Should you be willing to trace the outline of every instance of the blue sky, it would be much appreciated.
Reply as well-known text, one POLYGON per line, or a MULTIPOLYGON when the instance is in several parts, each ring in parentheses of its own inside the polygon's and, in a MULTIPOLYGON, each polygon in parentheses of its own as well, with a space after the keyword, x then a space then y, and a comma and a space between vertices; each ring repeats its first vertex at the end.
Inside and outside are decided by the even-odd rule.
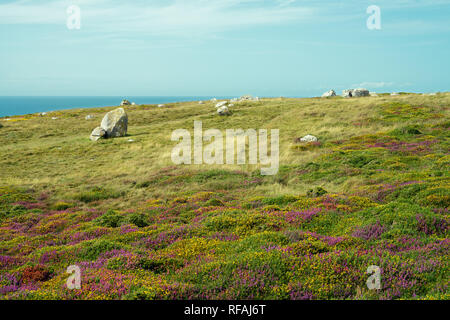
POLYGON ((408 91, 421 92, 450 91, 450 0, 254 0, 56 0, 0 0, 0 95, 39 95, 74 96, 95 95, 134 96, 179 95, 232 96, 246 94, 262 96, 314 96, 331 89, 338 91, 348 88, 364 87, 377 92, 408 91), (71 5, 77 5, 81 10, 81 30, 69 30, 66 25, 67 9, 71 5), (381 7, 381 30, 369 30, 365 24, 369 16, 366 11, 371 4, 381 7))

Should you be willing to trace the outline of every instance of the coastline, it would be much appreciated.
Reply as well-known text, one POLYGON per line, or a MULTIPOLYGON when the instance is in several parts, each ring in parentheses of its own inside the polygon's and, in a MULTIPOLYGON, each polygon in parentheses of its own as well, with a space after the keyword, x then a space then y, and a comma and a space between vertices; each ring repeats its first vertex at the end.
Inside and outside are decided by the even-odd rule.
MULTIPOLYGON (((119 106, 121 101, 125 98, 139 105, 167 104, 202 100, 206 101, 215 97, 211 96, 130 96, 126 97, 118 96, 32 96, 0 96, 0 118, 4 118, 30 115, 45 112, 53 112, 76 109, 86 109, 105 108, 119 106)), ((230 96, 217 96, 216 99, 230 99, 230 96)))

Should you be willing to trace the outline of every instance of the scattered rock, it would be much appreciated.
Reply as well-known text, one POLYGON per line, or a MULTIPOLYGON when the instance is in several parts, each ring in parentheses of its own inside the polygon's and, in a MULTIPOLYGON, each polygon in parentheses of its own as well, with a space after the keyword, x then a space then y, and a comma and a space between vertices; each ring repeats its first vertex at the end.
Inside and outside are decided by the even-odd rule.
POLYGON ((394 92, 390 94, 392 95, 390 96, 399 96, 400 94, 396 92, 394 92))
POLYGON ((217 111, 218 114, 222 116, 229 115, 231 114, 227 106, 224 106, 220 107, 217 111))
POLYGON ((57 120, 59 118, 56 117, 52 117, 52 120, 57 120))
POLYGON ((359 88, 357 89, 352 89, 344 90, 343 93, 343 97, 347 97, 345 98, 352 97, 365 97, 370 96, 370 94, 369 90, 363 88, 359 88))
POLYGON ((328 97, 332 97, 336 96, 336 92, 333 90, 329 90, 331 91, 325 92, 322 96, 323 98, 328 97))
POLYGON ((373 92, 371 92, 368 94, 372 97, 378 97, 378 94, 373 92))
POLYGON ((134 106, 137 104, 134 102, 132 102, 131 105, 134 106))
POLYGON ((92 115, 87 115, 85 118, 85 120, 90 120, 94 118, 94 116, 92 115))
POLYGON ((123 99, 120 105, 123 106, 131 105, 130 101, 126 100, 125 98, 124 101, 123 99))
POLYGON ((243 95, 245 96, 241 96, 239 100, 242 101, 249 101, 255 99, 250 95, 243 95))
POLYGON ((130 139, 129 138, 128 142, 134 142, 136 140, 130 139))
POLYGON ((38 115, 42 116, 46 116, 47 114, 47 112, 43 112, 38 115))
POLYGON ((98 141, 98 140, 106 137, 106 131, 102 128, 100 127, 96 127, 92 132, 90 136, 90 139, 93 141, 98 141))
POLYGON ((217 102, 217 100, 218 99, 215 98, 211 99, 211 102, 217 102))
POLYGON ((163 108, 166 106, 164 104, 160 104, 159 103, 158 108, 163 108))
POLYGON ((318 140, 318 138, 312 135, 307 135, 300 139, 301 142, 317 142, 318 140))
POLYGON ((349 98, 353 97, 353 90, 351 89, 347 89, 349 90, 343 90, 342 96, 345 98, 349 98))
POLYGON ((106 137, 108 138, 121 137, 126 135, 128 126, 128 116, 123 108, 118 108, 106 114, 101 123, 101 127, 106 131, 106 137))
POLYGON ((203 101, 199 101, 199 104, 202 105, 205 103, 203 101))
POLYGON ((224 101, 217 103, 215 107, 217 108, 217 109, 227 105, 228 103, 227 101, 224 101))
POLYGON ((370 95, 370 94, 369 90, 362 88, 357 88, 359 89, 354 89, 353 92, 353 97, 366 97, 370 95))

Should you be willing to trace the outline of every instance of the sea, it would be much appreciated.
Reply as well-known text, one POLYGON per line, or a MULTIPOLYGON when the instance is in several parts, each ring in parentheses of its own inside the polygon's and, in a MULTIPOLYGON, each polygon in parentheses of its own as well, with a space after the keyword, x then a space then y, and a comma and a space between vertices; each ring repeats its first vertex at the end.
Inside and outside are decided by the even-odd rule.
POLYGON ((81 96, 71 97, 67 96, 61 97, 48 97, 40 96, 36 97, 28 96, 24 97, 16 96, 0 96, 0 117, 5 117, 23 115, 61 110, 84 108, 91 108, 119 106, 122 100, 126 99, 139 105, 165 104, 178 102, 199 101, 207 101, 213 98, 222 99, 230 99, 234 97, 219 96, 215 97, 209 96, 133 96, 124 97, 118 96, 81 96))

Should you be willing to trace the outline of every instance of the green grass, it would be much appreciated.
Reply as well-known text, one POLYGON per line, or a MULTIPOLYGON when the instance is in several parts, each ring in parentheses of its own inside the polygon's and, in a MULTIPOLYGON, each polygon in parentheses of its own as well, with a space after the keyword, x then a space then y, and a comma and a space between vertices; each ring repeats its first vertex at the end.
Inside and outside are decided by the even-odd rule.
POLYGON ((0 247, 0 298, 21 299, 258 299, 448 299, 448 228, 450 200, 449 166, 450 162, 449 118, 450 92, 427 96, 406 93, 401 95, 360 98, 263 99, 259 102, 236 103, 231 116, 219 117, 212 103, 200 105, 196 102, 175 103, 166 108, 151 106, 126 106, 129 119, 128 137, 92 142, 88 136, 110 108, 69 110, 50 113, 44 117, 33 115, 12 117, 10 121, 0 120, 0 247), (280 129, 280 169, 276 176, 261 176, 258 165, 204 165, 176 166, 171 162, 172 130, 193 129, 194 120, 202 120, 204 129, 280 129), (83 288, 78 294, 65 289, 66 269, 70 264, 81 264, 83 271, 83 288), (383 271, 383 291, 368 291, 365 284, 368 265, 379 265, 383 271), (318 136, 320 144, 301 144, 298 139, 308 134, 318 136), (22 281, 28 277, 38 279, 30 286, 22 281), (93 120, 84 120, 87 114, 95 115, 93 120))

